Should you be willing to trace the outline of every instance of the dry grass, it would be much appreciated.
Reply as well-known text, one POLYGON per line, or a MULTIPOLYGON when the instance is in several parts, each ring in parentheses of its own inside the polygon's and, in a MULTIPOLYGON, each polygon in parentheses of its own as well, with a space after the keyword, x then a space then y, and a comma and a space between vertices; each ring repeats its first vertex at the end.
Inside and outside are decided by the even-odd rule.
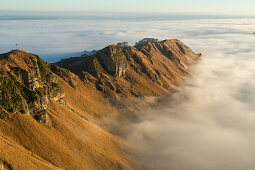
MULTIPOLYGON (((67 107, 53 101, 49 102, 48 111, 51 121, 51 125, 46 125, 38 122, 29 116, 18 113, 10 116, 11 118, 8 122, 0 120, 0 158, 6 161, 14 169, 24 170, 31 169, 129 169, 133 169, 133 165, 140 165, 127 155, 131 151, 126 143, 121 139, 107 132, 113 126, 114 120, 125 121, 126 117, 105 96, 111 96, 116 97, 117 93, 123 97, 130 97, 136 94, 142 96, 158 96, 175 89, 176 85, 184 80, 184 76, 188 74, 187 68, 194 60, 195 54, 190 50, 184 46, 183 47, 187 53, 186 57, 177 49, 176 40, 163 42, 162 47, 165 46, 171 49, 185 67, 181 67, 173 61, 169 59, 159 51, 160 46, 156 47, 151 44, 143 49, 148 52, 151 58, 136 49, 131 47, 128 52, 133 55, 137 56, 139 63, 132 57, 129 62, 129 77, 117 79, 108 75, 103 75, 103 80, 105 91, 102 93, 96 89, 95 79, 91 78, 82 80, 76 77, 75 83, 76 89, 72 88, 66 81, 59 77, 59 82, 64 89, 67 102, 67 107), (144 67, 151 74, 158 74, 157 82, 153 82, 149 76, 143 71, 144 67), (107 84, 114 86, 115 90, 110 89, 107 84), (134 70, 131 66, 132 64, 136 66, 138 70, 134 70)), ((4 66, 5 62, 13 62, 21 67, 25 67, 23 64, 26 57, 21 55, 19 51, 18 57, 13 54, 9 60, 1 60, 0 63, 4 66)), ((29 54, 23 52, 23 54, 29 56, 29 54)), ((2 68, 0 71, 7 70, 2 68)), ((0 57, 4 58, 5 54, 0 57)))

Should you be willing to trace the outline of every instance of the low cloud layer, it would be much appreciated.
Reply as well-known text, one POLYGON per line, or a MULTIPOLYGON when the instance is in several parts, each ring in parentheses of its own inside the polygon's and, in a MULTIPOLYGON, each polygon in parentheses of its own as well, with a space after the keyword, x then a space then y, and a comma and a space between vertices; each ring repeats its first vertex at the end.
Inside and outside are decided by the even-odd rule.
POLYGON ((203 49, 203 47, 196 44, 208 38, 217 39, 223 36, 234 36, 245 35, 253 32, 255 19, 230 19, 226 20, 222 19, 181 20, 175 20, 172 18, 168 22, 166 19, 159 21, 151 20, 153 21, 117 20, 97 20, 75 19, 63 19, 41 20, 36 20, 1 20, 0 25, 0 53, 3 53, 15 48, 15 44, 18 43, 20 48, 29 52, 38 54, 48 61, 54 61, 66 57, 79 55, 82 51, 87 50, 100 49, 110 44, 116 43, 120 41, 127 41, 132 45, 137 41, 145 37, 153 37, 161 39, 180 39, 193 48, 203 49))
MULTIPOLYGON (((249 20, 237 20, 234 22, 231 20, 209 21, 206 25, 198 22, 196 26, 200 25, 201 34, 194 35, 194 39, 187 35, 187 41, 192 44, 195 49, 201 49, 204 54, 203 61, 192 68, 191 71, 192 77, 188 78, 184 86, 179 88, 179 92, 168 98, 164 105, 159 107, 153 108, 143 111, 138 114, 142 115, 141 122, 133 125, 126 140, 137 150, 137 158, 154 169, 171 170, 239 170, 243 169, 247 170, 251 170, 255 169, 255 164, 254 160, 255 152, 255 89, 255 50, 253 44, 255 40, 254 35, 244 34, 252 25, 249 20)), ((191 27, 184 28, 189 35, 191 32, 195 33, 200 31, 191 27)))
POLYGON ((0 24, 0 53, 5 52, 13 48, 15 43, 19 43, 22 49, 41 55, 49 61, 53 61, 65 54, 76 55, 83 50, 100 49, 107 45, 121 41, 128 41, 132 44, 145 37, 153 37, 161 39, 179 39, 196 51, 203 53, 203 61, 192 68, 191 72, 192 77, 188 78, 184 86, 180 88, 179 92, 167 100, 163 106, 146 110, 140 113, 142 122, 131 125, 127 140, 137 151, 137 158, 155 169, 170 170, 251 170, 255 169, 255 89, 255 51, 254 47, 255 37, 251 32, 255 32, 255 19, 205 19, 201 20, 143 21, 103 21, 69 20, 19 21, 2 20, 0 24))

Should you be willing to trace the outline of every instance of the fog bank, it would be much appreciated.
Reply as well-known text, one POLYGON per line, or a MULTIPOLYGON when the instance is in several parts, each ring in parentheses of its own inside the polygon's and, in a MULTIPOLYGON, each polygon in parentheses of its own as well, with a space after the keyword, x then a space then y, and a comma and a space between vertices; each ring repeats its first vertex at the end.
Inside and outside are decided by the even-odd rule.
POLYGON ((18 48, 40 55, 44 59, 50 62, 58 61, 59 59, 74 56, 78 56, 85 50, 101 49, 110 44, 113 44, 122 41, 128 41, 130 45, 146 37, 151 37, 161 39, 179 39, 181 40, 194 49, 200 51, 204 49, 204 47, 200 45, 202 40, 205 43, 207 38, 216 39, 226 35, 233 36, 243 35, 247 39, 254 30, 255 18, 239 19, 192 19, 188 16, 181 19, 173 16, 169 17, 166 16, 155 20, 118 20, 96 19, 98 20, 79 18, 67 19, 63 18, 49 19, 40 19, 40 18, 20 20, 10 19, 1 20, 0 25, 0 53, 8 52, 14 48, 16 43, 19 44, 18 48))
POLYGON ((187 78, 186 84, 179 88, 179 92, 168 98, 164 105, 159 107, 147 109, 139 113, 142 117, 140 122, 132 125, 131 130, 127 138, 128 142, 137 150, 137 159, 156 169, 171 170, 213 170, 217 169, 222 170, 251 170, 255 169, 255 164, 254 160, 255 152, 255 62, 254 36, 246 34, 236 34, 245 30, 249 30, 254 23, 249 21, 232 23, 225 20, 224 24, 220 23, 207 23, 206 25, 200 24, 200 30, 194 30, 190 27, 186 28, 194 35, 194 39, 188 36, 189 41, 196 49, 200 49, 204 52, 203 61, 191 69, 191 73, 192 77, 187 78), (216 28, 209 32, 208 28, 216 28), (221 24, 222 29, 218 29, 221 24))

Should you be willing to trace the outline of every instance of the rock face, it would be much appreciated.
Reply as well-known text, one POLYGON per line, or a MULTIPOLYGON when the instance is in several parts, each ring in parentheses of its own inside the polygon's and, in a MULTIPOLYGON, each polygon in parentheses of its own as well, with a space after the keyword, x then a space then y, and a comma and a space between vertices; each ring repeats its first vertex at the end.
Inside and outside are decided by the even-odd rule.
POLYGON ((193 52, 179 40, 169 40, 159 41, 156 39, 149 38, 139 41, 134 47, 132 46, 121 48, 116 45, 111 45, 99 51, 93 56, 66 59, 56 63, 60 67, 64 68, 80 76, 81 79, 86 79, 86 75, 89 74, 95 77, 96 81, 95 82, 97 89, 108 96, 114 96, 118 95, 125 96, 136 96, 159 95, 175 88, 179 81, 183 80, 183 77, 188 73, 187 69, 190 64, 199 58, 199 56, 193 52))
POLYGON ((145 46, 149 43, 155 44, 159 42, 159 40, 158 39, 150 38, 145 38, 141 40, 137 42, 136 41, 135 47, 137 48, 145 46))
POLYGON ((0 158, 0 170, 12 170, 12 168, 9 164, 4 161, 3 162, 0 158))
POLYGON ((0 55, 0 105, 1 117, 5 120, 9 119, 11 113, 20 112, 24 114, 31 115, 37 120, 41 122, 47 123, 47 114, 46 110, 50 99, 63 102, 64 98, 64 93, 61 87, 58 83, 58 81, 54 73, 50 70, 50 66, 42 60, 39 56, 27 53, 23 51, 19 50, 15 50, 5 54, 0 55))
POLYGON ((76 89, 76 75, 71 72, 68 70, 58 67, 57 65, 51 64, 50 66, 53 73, 64 79, 67 83, 68 82, 69 85, 75 89, 76 89))
POLYGON ((119 78, 124 77, 127 75, 128 71, 128 64, 125 56, 122 50, 119 46, 115 45, 111 45, 99 51, 95 54, 91 56, 76 58, 65 59, 55 64, 61 67, 70 70, 74 73, 79 75, 82 76, 84 71, 87 72, 95 77, 100 78, 103 73, 106 73, 112 76, 119 78))
POLYGON ((115 77, 124 77, 126 76, 128 71, 127 62, 126 58, 120 47, 115 45, 112 45, 107 47, 95 54, 94 61, 94 66, 97 72, 98 77, 101 73, 99 67, 103 68, 107 73, 115 77))

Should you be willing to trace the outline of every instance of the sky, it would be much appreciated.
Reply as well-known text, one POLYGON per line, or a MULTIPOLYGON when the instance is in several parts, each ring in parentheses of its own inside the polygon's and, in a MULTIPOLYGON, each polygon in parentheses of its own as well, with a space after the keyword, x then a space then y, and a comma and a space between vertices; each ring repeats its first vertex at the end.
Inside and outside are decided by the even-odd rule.
POLYGON ((255 0, 124 0, 71 0, 8 0, 0 0, 1 5, 0 10, 8 10, 35 11, 69 11, 74 12, 82 11, 80 12, 91 11, 120 12, 124 12, 161 13, 190 13, 201 14, 224 15, 251 15, 255 16, 254 5, 255 7, 255 0))

